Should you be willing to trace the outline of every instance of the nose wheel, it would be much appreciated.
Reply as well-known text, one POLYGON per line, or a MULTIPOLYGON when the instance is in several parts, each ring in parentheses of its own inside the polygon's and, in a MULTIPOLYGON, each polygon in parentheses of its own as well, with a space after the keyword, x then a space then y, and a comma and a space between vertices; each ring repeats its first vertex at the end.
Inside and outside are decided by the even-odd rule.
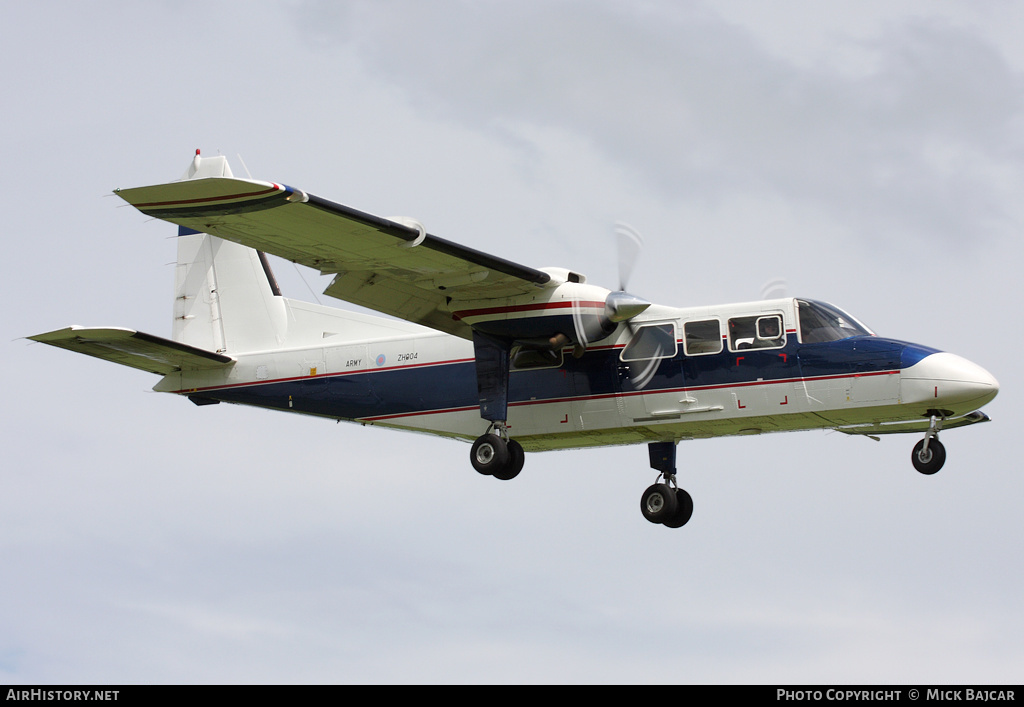
POLYGON ((937 473, 945 463, 946 455, 944 447, 938 438, 938 433, 942 427, 943 418, 933 414, 930 419, 930 425, 923 439, 916 444, 912 452, 912 462, 915 469, 922 474, 929 475, 937 473))
POLYGON ((919 441, 915 446, 912 453, 912 462, 915 469, 922 474, 931 475, 939 471, 945 463, 946 453, 943 444, 936 438, 919 441))

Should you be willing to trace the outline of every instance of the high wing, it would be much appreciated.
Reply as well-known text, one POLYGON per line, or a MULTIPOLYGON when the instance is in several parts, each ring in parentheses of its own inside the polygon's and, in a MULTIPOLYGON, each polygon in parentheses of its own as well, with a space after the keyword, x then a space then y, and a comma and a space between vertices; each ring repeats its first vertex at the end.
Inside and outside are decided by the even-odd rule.
POLYGON ((185 344, 129 329, 110 327, 102 328, 73 326, 68 328, 27 337, 32 340, 63 348, 161 375, 165 375, 184 369, 201 369, 222 367, 233 363, 235 359, 229 356, 199 349, 185 344))
POLYGON ((220 177, 207 177, 145 187, 115 190, 116 194, 145 214, 267 252, 335 276, 325 294, 471 340, 472 329, 452 314, 452 301, 510 298, 534 292, 552 279, 549 274, 427 234, 419 224, 410 225, 367 214, 284 185, 267 182, 220 177))

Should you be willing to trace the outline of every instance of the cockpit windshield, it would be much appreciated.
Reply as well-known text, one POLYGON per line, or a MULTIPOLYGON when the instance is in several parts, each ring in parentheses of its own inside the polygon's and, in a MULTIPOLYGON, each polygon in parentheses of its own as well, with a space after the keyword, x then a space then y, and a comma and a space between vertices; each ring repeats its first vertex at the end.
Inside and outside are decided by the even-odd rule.
POLYGON ((816 301, 797 299, 798 306, 801 341, 805 343, 813 343, 835 341, 856 336, 874 336, 873 332, 851 316, 830 304, 816 301))

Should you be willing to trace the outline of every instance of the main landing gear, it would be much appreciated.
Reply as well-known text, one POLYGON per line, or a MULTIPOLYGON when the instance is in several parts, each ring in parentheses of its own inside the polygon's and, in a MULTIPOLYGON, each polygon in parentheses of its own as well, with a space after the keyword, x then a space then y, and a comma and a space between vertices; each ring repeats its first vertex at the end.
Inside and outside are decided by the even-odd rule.
POLYGON ((912 453, 912 463, 917 471, 926 475, 932 475, 939 471, 945 463, 946 455, 944 447, 938 439, 938 433, 941 429, 943 418, 932 414, 930 426, 923 439, 916 444, 912 453))
POLYGON ((693 502, 690 495, 676 485, 676 442, 658 442, 649 444, 649 450, 651 467, 660 472, 657 482, 646 489, 641 498, 641 513, 650 522, 673 528, 680 528, 689 521, 693 512, 693 502))
MULTIPOLYGON (((676 447, 674 442, 649 443, 651 467, 660 472, 656 483, 647 488, 641 498, 641 513, 650 522, 672 528, 683 527, 690 519, 693 512, 693 502, 689 493, 677 486, 675 465, 676 447)), ((523 448, 517 441, 508 438, 506 426, 501 423, 493 423, 487 432, 474 441, 470 453, 471 463, 478 473, 502 480, 511 480, 519 474, 523 467, 525 455, 523 448)))
MULTIPOLYGON (((517 476, 523 468, 525 456, 522 446, 516 441, 509 438, 507 420, 511 342, 491 336, 475 330, 473 336, 475 363, 481 417, 490 423, 486 432, 474 441, 470 453, 471 463, 478 473, 508 481, 517 476)), ((675 528, 685 525, 692 517, 693 503, 689 494, 676 486, 676 442, 650 442, 649 447, 651 467, 660 472, 657 482, 644 492, 641 501, 641 511, 648 521, 675 528)))
POLYGON ((501 480, 510 480, 516 477, 523 468, 525 460, 525 453, 521 445, 516 441, 508 438, 505 424, 493 423, 487 433, 476 439, 471 448, 471 462, 475 470, 481 474, 491 476, 501 480))
POLYGON ((676 486, 675 475, 663 475, 664 480, 649 487, 644 493, 641 499, 641 511, 645 518, 652 523, 661 524, 671 528, 679 528, 686 524, 691 518, 693 511, 693 502, 691 496, 684 490, 676 486))
POLYGON ((487 432, 474 441, 470 454, 472 466, 480 473, 503 480, 510 480, 519 474, 523 467, 525 459, 524 450, 518 442, 509 438, 507 428, 508 388, 511 342, 489 336, 475 330, 473 336, 475 362, 481 417, 490 422, 487 432))

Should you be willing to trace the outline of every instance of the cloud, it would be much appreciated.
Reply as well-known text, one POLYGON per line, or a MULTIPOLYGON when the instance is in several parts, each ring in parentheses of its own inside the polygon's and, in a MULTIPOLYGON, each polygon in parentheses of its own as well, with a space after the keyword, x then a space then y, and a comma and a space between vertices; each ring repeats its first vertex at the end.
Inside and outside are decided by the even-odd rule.
POLYGON ((662 193, 682 201, 719 202, 737 194, 756 194, 827 211, 875 243, 898 233, 951 242, 1020 224, 1022 215, 1004 196, 1023 185, 1020 137, 1024 76, 1010 66, 997 46, 973 28, 915 16, 888 25, 870 39, 848 38, 873 68, 857 74, 827 63, 810 66, 765 47, 753 33, 705 8, 678 12, 653 3, 636 12, 611 3, 448 4, 445 11, 418 3, 354 3, 341 12, 331 4, 305 2, 299 29, 327 54, 333 41, 354 47, 369 72, 403 90, 422 111, 477 131, 530 135, 539 127, 570 131, 662 193))

